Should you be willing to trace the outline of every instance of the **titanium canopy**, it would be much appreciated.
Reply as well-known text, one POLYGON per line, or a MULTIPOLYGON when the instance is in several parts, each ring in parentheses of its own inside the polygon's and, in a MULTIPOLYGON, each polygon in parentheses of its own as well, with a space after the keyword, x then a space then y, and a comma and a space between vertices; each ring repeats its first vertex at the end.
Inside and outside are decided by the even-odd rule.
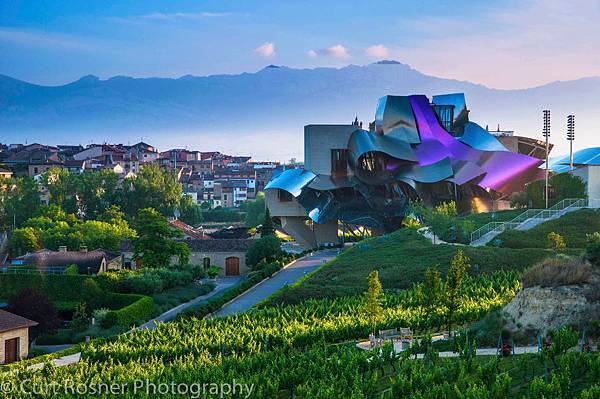
MULTIPOLYGON (((508 151, 495 137, 475 123, 462 120, 463 135, 456 138, 442 127, 432 105, 424 95, 386 96, 379 100, 376 111, 374 129, 369 131, 358 128, 350 135, 347 145, 350 173, 347 177, 337 178, 327 175, 316 175, 310 171, 296 169, 286 170, 272 179, 264 189, 283 189, 294 196, 315 223, 324 223, 335 219, 374 227, 387 228, 406 215, 409 197, 415 193, 419 196, 431 193, 435 185, 446 183, 462 186, 478 186, 486 191, 493 190, 506 195, 523 189, 524 184, 541 176, 539 166, 542 162, 536 158, 508 151)), ((435 104, 452 105, 464 115, 468 115, 463 93, 433 97, 435 104)))

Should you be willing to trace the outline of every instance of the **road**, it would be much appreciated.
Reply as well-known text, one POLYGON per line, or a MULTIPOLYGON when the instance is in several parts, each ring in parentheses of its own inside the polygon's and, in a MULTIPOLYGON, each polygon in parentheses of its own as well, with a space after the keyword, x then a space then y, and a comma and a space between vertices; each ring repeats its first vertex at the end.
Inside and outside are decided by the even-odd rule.
POLYGON ((336 249, 334 250, 327 250, 318 252, 310 256, 303 257, 280 271, 269 279, 265 280, 239 296, 216 312, 210 317, 221 317, 237 313, 243 313, 264 299, 267 298, 280 289, 295 282, 308 273, 315 270, 324 263, 336 257, 340 251, 336 249))

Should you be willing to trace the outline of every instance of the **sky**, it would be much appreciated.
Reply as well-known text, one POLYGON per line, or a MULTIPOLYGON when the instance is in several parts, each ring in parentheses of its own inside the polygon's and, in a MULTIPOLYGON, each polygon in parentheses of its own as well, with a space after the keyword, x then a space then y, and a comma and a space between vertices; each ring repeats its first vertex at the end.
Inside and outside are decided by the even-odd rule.
POLYGON ((269 64, 303 68, 326 66, 340 67, 349 64, 364 64, 383 59, 395 59, 427 74, 479 83, 495 88, 518 88, 533 87, 553 81, 600 75, 600 2, 577 0, 436 1, 350 0, 337 1, 289 0, 188 0, 176 1, 141 0, 119 1, 97 0, 0 0, 0 74, 40 84, 60 85, 90 74, 105 78, 117 75, 175 77, 190 75, 233 74, 256 71, 269 64))

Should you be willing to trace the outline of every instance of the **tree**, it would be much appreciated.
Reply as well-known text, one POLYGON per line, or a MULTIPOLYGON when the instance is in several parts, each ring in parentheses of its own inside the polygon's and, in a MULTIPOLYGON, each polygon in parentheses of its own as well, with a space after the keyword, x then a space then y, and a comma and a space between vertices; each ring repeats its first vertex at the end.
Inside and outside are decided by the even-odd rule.
POLYGON ((76 193, 76 183, 73 175, 68 170, 56 167, 52 167, 42 175, 41 181, 43 186, 47 189, 50 196, 50 204, 54 204, 65 210, 68 213, 78 213, 76 193))
POLYGON ((423 299, 423 305, 425 309, 426 321, 428 324, 431 313, 440 302, 442 298, 442 282, 440 272, 434 268, 428 268, 425 272, 422 291, 423 299))
POLYGON ((138 236, 133 239, 134 251, 133 259, 140 260, 144 267, 156 268, 161 267, 170 267, 172 256, 177 256, 179 261, 179 266, 183 266, 187 264, 190 256, 190 250, 186 243, 181 241, 176 241, 176 239, 182 238, 183 234, 178 230, 172 228, 164 217, 154 209, 149 208, 139 210, 135 221, 135 225, 138 236))
POLYGON ((71 176, 74 191, 77 197, 77 209, 78 213, 88 219, 96 219, 109 209, 115 203, 117 194, 116 193, 119 176, 111 170, 106 169, 99 171, 86 171, 80 174, 71 176))
POLYGON ((193 203, 191 196, 187 195, 183 195, 181 198, 179 207, 180 211, 180 219, 186 223, 192 226, 196 226, 203 222, 203 217, 202 212, 199 206, 193 203))
POLYGON ((510 206, 513 208, 521 209, 527 207, 529 203, 529 198, 527 194, 527 192, 515 192, 511 194, 510 199, 510 206))
POLYGON ((158 165, 154 164, 144 165, 136 177, 127 179, 123 184, 120 194, 120 200, 122 208, 127 215, 132 216, 137 215, 138 211, 142 209, 152 208, 167 216, 172 216, 175 209, 179 204, 182 194, 182 185, 178 182, 177 175, 172 171, 162 170, 158 165))
POLYGON ((372 271, 367 278, 368 286, 365 297, 364 310, 367 318, 371 324, 373 333, 375 333, 377 323, 383 318, 383 308, 384 296, 378 274, 378 271, 372 271))
POLYGON ((446 278, 446 287, 447 315, 448 330, 450 333, 453 320, 454 314, 459 307, 459 300, 460 290, 465 273, 470 267, 470 259, 459 249, 452 259, 446 278))
POLYGON ((36 251, 41 249, 41 247, 37 233, 35 229, 30 227, 26 227, 13 230, 9 243, 11 255, 14 257, 20 256, 30 252, 36 251))
POLYGON ((30 332, 32 339, 42 334, 51 334, 55 333, 61 324, 61 320, 59 319, 57 310, 47 296, 32 288, 24 288, 15 296, 9 300, 9 310, 13 313, 31 320, 37 322, 38 326, 31 328, 30 332))
POLYGON ((264 222, 265 216, 265 196, 263 192, 258 192, 254 201, 247 201, 243 202, 240 206, 240 210, 245 213, 245 226, 250 227, 255 227, 259 225, 264 222))
POLYGON ((261 237, 264 237, 271 236, 275 235, 275 230, 274 226, 268 207, 267 207, 265 211, 263 224, 260 228, 261 237))
POLYGON ((265 236, 257 240, 251 245, 246 254, 246 264, 254 268, 260 263, 270 263, 280 258, 283 254, 281 248, 281 244, 279 239, 273 235, 265 236))
MULTIPOLYGON (((555 204, 564 199, 571 198, 586 198, 586 184, 579 176, 575 176, 568 173, 555 174, 549 178, 549 186, 551 190, 551 195, 549 199, 549 206, 555 204)), ((537 180, 527 185, 527 194, 532 203, 533 208, 545 208, 545 184, 544 180, 537 180)))
POLYGON ((0 228, 7 229, 13 226, 19 227, 30 217, 38 212, 41 204, 38 186, 34 179, 27 177, 21 178, 11 179, 4 181, 0 185, 0 228))

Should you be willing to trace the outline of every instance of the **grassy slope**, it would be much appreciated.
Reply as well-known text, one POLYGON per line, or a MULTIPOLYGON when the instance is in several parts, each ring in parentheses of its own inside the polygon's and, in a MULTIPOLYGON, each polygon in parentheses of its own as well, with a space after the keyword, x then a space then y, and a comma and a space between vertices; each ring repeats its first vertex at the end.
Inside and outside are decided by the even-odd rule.
POLYGON ((586 244, 586 234, 588 234, 600 231, 600 210, 584 209, 569 213, 558 219, 549 221, 541 224, 527 231, 522 231, 512 230, 504 232, 497 237, 501 242, 501 247, 516 248, 543 248, 548 247, 547 235, 551 232, 555 232, 561 235, 564 239, 568 248, 584 248, 586 244))
POLYGON ((449 245, 434 245, 414 230, 402 229, 386 236, 373 238, 359 243, 319 270, 298 284, 292 285, 271 300, 275 302, 296 303, 308 298, 328 298, 358 294, 365 290, 367 276, 373 270, 378 270, 384 289, 408 288, 415 282, 421 281, 426 268, 436 265, 443 273, 447 270, 451 258, 460 247, 470 257, 473 267, 470 273, 486 273, 504 269, 514 269, 521 270, 537 262, 551 254, 551 251, 543 249, 531 249, 523 250, 506 248, 457 246, 449 245))
POLYGON ((517 209, 513 210, 507 210, 492 212, 484 212, 476 214, 470 214, 460 218, 472 222, 475 229, 479 228, 490 222, 500 222, 509 221, 513 219, 525 211, 525 209, 517 209))

